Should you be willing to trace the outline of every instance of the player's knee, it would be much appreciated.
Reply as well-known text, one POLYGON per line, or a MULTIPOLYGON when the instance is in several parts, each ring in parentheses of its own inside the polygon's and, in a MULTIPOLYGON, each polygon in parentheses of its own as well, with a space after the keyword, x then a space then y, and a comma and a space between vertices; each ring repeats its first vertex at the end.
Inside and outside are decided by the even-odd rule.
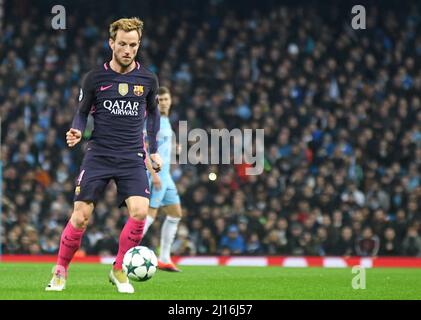
POLYGON ((133 219, 140 220, 144 220, 146 217, 148 213, 147 207, 139 206, 132 206, 134 207, 130 208, 129 214, 133 219))
POLYGON ((175 218, 180 218, 181 220, 182 216, 181 210, 176 210, 176 212, 175 210, 171 216, 175 218))
POLYGON ((170 207, 166 210, 166 214, 174 218, 182 218, 182 211, 180 205, 175 205, 170 207))
POLYGON ((89 213, 79 209, 75 209, 72 214, 71 219, 72 224, 77 228, 82 229, 86 229, 87 226, 89 221, 89 213))

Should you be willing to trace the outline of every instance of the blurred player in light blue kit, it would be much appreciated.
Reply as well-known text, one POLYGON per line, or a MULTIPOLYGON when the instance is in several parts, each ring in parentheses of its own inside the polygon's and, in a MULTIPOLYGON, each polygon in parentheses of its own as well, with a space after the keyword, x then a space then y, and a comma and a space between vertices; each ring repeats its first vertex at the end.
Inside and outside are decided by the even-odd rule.
POLYGON ((160 172, 158 174, 153 168, 154 164, 151 162, 149 157, 146 158, 146 165, 148 169, 149 180, 151 185, 150 189, 151 193, 148 214, 143 235, 145 235, 147 231, 156 218, 159 208, 167 215, 161 229, 160 250, 160 254, 158 264, 159 269, 167 271, 179 272, 180 271, 171 260, 170 254, 172 245, 174 241, 180 219, 182 215, 179 196, 170 172, 173 131, 168 117, 171 106, 171 97, 169 89, 165 87, 160 87, 158 91, 158 96, 159 110, 161 115, 160 120, 160 129, 157 136, 158 144, 158 151, 162 158, 163 164, 160 172))

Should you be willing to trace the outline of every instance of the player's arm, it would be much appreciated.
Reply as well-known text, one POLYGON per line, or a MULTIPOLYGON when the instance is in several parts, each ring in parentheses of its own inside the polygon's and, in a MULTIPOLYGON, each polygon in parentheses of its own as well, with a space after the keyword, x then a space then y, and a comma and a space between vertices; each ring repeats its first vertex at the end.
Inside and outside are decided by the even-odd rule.
POLYGON ((72 126, 66 134, 66 140, 69 147, 72 147, 79 143, 82 137, 82 133, 84 132, 86 125, 89 113, 94 100, 94 88, 92 78, 92 70, 85 75, 82 81, 82 84, 79 97, 78 109, 73 119, 72 126))
POLYGON ((151 162, 153 167, 155 171, 159 171, 162 165, 162 161, 157 151, 158 147, 157 138, 157 134, 160 128, 160 113, 159 113, 157 97, 158 93, 158 81, 156 77, 155 77, 153 85, 146 98, 147 122, 147 128, 146 128, 149 144, 149 153, 151 162))

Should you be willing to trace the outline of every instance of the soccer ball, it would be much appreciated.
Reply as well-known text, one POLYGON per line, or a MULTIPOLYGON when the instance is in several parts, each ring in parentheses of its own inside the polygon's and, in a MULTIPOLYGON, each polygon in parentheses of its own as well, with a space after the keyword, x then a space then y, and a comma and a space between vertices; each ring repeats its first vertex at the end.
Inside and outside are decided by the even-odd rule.
POLYGON ((150 279, 155 273, 157 269, 158 261, 156 256, 154 252, 148 248, 144 246, 137 246, 128 250, 124 255, 122 269, 131 280, 138 281, 145 281, 150 279))

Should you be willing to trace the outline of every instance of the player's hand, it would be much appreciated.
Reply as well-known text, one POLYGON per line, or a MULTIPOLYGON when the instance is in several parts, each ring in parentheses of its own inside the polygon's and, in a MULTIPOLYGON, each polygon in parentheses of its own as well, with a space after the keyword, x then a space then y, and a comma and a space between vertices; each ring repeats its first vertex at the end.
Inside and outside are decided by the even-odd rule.
POLYGON ((66 137, 67 145, 70 147, 72 147, 76 145, 76 144, 80 142, 82 135, 81 131, 80 130, 71 128, 68 132, 67 130, 66 137))
POLYGON ((152 166, 155 171, 155 172, 159 172, 161 169, 162 165, 162 161, 159 154, 157 153, 153 153, 155 154, 150 154, 150 158, 152 166))
POLYGON ((162 185, 161 180, 158 174, 153 174, 152 177, 153 188, 158 191, 161 189, 162 185))

